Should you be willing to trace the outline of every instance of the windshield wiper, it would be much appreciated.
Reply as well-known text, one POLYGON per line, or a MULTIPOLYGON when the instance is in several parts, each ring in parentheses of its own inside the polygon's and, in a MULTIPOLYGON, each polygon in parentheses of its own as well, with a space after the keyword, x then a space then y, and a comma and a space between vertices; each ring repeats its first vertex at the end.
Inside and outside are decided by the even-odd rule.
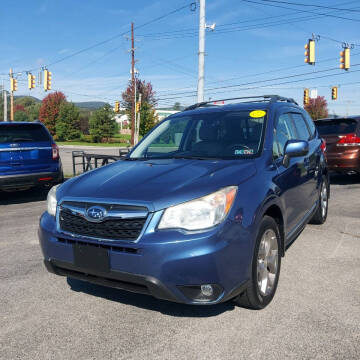
POLYGON ((196 156, 174 156, 171 158, 178 159, 185 159, 202 160, 218 160, 221 158, 213 157, 196 156))

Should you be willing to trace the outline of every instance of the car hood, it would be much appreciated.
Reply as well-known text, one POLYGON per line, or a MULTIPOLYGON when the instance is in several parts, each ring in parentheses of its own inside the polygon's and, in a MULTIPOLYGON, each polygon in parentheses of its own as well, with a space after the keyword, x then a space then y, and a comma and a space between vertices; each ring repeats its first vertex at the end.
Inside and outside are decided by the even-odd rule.
POLYGON ((78 200, 83 199, 99 201, 113 201, 117 203, 146 205, 150 211, 155 211, 206 195, 227 186, 240 184, 256 174, 255 160, 205 160, 171 159, 162 160, 137 161, 119 161, 110 165, 91 171, 67 181, 57 190, 57 199, 74 198, 78 200))

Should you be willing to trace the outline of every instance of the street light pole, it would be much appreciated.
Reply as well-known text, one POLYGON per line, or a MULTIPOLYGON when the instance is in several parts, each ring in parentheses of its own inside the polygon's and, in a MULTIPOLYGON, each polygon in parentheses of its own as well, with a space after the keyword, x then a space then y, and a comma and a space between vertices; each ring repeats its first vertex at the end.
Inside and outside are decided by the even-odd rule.
POLYGON ((206 26, 205 17, 205 0, 199 0, 200 5, 199 14, 199 41, 198 64, 198 79, 197 98, 197 102, 204 102, 204 73, 205 51, 205 30, 206 26))

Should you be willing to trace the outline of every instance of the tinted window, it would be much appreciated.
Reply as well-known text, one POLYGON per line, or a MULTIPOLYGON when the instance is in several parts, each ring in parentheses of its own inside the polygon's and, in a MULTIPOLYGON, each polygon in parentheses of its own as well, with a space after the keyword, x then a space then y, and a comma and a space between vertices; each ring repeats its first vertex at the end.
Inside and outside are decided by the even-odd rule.
POLYGON ((250 117, 250 111, 227 111, 220 112, 197 113, 186 116, 186 112, 179 116, 167 119, 152 131, 146 137, 132 153, 129 158, 149 158, 196 157, 237 158, 255 155, 261 150, 261 141, 266 115, 259 118, 250 117))
POLYGON ((304 140, 306 141, 310 139, 310 135, 309 130, 302 115, 301 114, 293 113, 291 115, 294 121, 295 127, 296 127, 297 137, 298 140, 304 140))
POLYGON ((42 125, 34 124, 25 125, 21 124, 15 125, 5 125, 1 124, 0 127, 0 143, 7 143, 28 142, 49 141, 51 140, 48 133, 42 125))
POLYGON ((310 115, 309 115, 306 111, 305 114, 303 114, 307 124, 310 130, 311 136, 311 137, 315 136, 315 133, 316 127, 313 120, 312 119, 310 115))
POLYGON ((322 120, 316 121, 316 126, 320 135, 333 135, 342 134, 355 133, 357 125, 357 121, 353 119, 330 119, 328 120, 322 120))
POLYGON ((274 133, 273 152, 274 158, 278 158, 284 154, 284 148, 287 141, 292 139, 296 139, 296 135, 291 118, 288 113, 280 115, 275 124, 274 133))

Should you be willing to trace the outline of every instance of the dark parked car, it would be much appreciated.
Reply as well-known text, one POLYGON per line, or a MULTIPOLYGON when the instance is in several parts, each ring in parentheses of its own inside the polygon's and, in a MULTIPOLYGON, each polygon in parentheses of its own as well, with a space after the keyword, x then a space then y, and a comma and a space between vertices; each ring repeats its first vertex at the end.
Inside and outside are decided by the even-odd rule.
POLYGON ((326 154, 329 170, 344 173, 356 173, 360 174, 360 116, 356 116, 352 117, 327 119, 320 119, 315 122, 316 126, 321 137, 325 139, 326 143, 326 154))
POLYGON ((51 186, 63 180, 63 172, 58 148, 45 126, 38 122, 0 122, 0 190, 22 190, 37 186, 51 186))
POLYGON ((48 196, 48 208, 40 220, 39 238, 47 269, 52 273, 140 293, 149 294, 162 299, 191 304, 212 304, 233 299, 239 304, 256 309, 264 308, 273 298, 278 284, 281 260, 287 248, 297 237, 309 221, 319 224, 324 223, 327 217, 329 184, 323 144, 309 115, 291 99, 274 96, 264 96, 241 103, 207 107, 205 103, 195 105, 164 120, 148 133, 125 159, 74 178, 57 187, 52 188, 48 196))

